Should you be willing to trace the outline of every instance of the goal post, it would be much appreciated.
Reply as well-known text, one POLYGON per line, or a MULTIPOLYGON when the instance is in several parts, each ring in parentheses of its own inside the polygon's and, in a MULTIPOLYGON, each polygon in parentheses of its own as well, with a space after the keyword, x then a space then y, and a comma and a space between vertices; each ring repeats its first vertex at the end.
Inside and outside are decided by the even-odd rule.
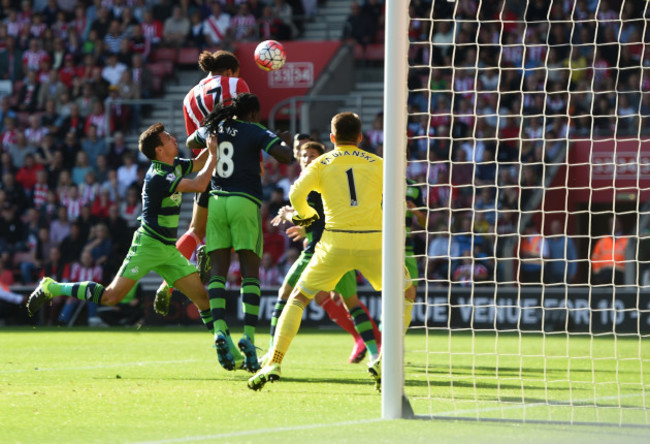
POLYGON ((384 211, 382 319, 383 323, 382 417, 388 419, 414 417, 650 427, 650 77, 650 2, 627 0, 497 0, 416 1, 386 0, 384 87, 384 211), (403 337, 402 269, 405 258, 406 179, 421 190, 426 223, 410 231, 420 274, 411 327, 403 337))
POLYGON ((386 0, 386 30, 384 92, 384 109, 390 111, 384 113, 384 158, 383 221, 382 306, 382 355, 382 418, 387 419, 401 418, 404 412, 402 402, 404 384, 403 291, 403 274, 397 271, 403 269, 405 258, 404 246, 405 242, 405 211, 406 167, 407 89, 408 61, 404 56, 408 51, 408 3, 401 0, 386 0))

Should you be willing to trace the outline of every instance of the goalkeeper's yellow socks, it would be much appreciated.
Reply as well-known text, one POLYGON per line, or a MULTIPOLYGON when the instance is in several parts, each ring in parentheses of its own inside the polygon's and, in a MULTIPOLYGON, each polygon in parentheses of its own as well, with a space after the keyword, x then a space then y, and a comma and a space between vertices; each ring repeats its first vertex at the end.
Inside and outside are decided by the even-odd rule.
POLYGON ((295 299, 290 300, 279 319, 274 341, 274 346, 272 352, 272 357, 270 363, 275 363, 280 364, 290 345, 292 340, 298 332, 305 307, 303 303, 295 299))
POLYGON ((406 334, 406 332, 412 320, 413 301, 410 300, 406 298, 404 298, 404 334, 406 334))
POLYGON ((373 330, 373 326, 368 315, 361 306, 357 306, 350 311, 350 316, 352 317, 356 330, 363 340, 371 357, 375 357, 378 356, 378 349, 377 344, 373 330))

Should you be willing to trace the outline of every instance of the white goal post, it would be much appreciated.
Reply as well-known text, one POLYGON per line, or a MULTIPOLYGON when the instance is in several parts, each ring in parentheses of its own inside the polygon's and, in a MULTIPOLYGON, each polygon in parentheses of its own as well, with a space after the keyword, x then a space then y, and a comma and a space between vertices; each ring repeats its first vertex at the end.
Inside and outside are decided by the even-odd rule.
POLYGON ((382 317, 382 418, 389 419, 413 417, 650 427, 650 148, 650 2, 629 0, 433 0, 427 1, 385 0, 384 127, 384 213, 382 317), (409 332, 403 337, 403 269, 405 258, 407 180, 421 191, 425 225, 410 227, 419 272, 418 295, 409 332))

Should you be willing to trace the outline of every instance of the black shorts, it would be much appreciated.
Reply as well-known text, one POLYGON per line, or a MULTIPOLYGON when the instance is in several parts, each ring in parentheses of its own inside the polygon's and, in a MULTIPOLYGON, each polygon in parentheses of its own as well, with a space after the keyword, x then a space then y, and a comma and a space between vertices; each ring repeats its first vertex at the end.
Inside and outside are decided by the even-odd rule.
POLYGON ((197 193, 195 193, 194 201, 199 207, 207 209, 209 201, 211 188, 209 185, 205 192, 197 193))

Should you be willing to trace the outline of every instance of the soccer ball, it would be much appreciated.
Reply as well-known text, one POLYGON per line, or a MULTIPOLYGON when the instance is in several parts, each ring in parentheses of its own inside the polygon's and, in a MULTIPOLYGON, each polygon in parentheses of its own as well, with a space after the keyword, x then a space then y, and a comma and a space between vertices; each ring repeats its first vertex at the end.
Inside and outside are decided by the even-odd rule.
POLYGON ((286 53, 282 44, 274 40, 267 40, 258 44, 255 50, 254 57, 256 64, 262 69, 266 71, 271 71, 279 69, 283 66, 286 60, 286 53))

